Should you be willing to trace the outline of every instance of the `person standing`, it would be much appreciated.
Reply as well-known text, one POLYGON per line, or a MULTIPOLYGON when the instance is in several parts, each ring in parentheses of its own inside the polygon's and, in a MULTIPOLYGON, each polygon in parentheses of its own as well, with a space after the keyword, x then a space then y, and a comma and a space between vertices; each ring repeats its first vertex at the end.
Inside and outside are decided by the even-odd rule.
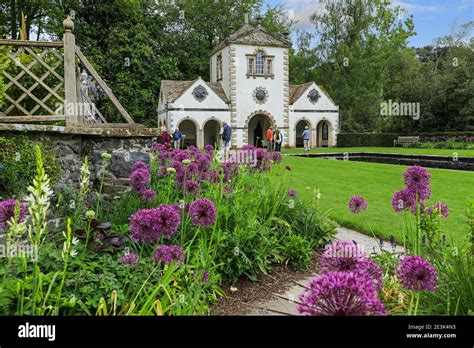
POLYGON ((228 149, 230 146, 232 130, 230 124, 229 126, 225 120, 223 123, 223 128, 222 139, 224 143, 223 153, 225 158, 225 154, 226 155, 228 149))
POLYGON ((305 126, 305 129, 302 134, 304 145, 304 150, 307 151, 309 150, 309 146, 310 134, 309 127, 307 126, 305 126))
POLYGON ((267 150, 268 152, 272 152, 273 150, 273 139, 272 141, 273 136, 273 132, 272 127, 269 127, 266 133, 267 146, 267 150))
POLYGON ((177 126, 175 130, 173 133, 173 144, 175 149, 179 149, 181 146, 182 133, 177 126))
POLYGON ((162 133, 162 144, 166 146, 167 147, 171 147, 171 137, 169 133, 167 131, 166 127, 164 127, 162 133))
POLYGON ((273 141, 275 148, 275 152, 280 152, 283 141, 283 135, 281 131, 276 127, 273 133, 273 141))

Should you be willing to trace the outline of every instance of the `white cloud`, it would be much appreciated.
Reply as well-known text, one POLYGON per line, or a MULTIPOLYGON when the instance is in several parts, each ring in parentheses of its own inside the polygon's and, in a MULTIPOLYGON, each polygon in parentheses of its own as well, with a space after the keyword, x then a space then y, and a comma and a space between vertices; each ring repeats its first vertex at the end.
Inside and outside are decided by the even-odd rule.
POLYGON ((310 16, 316 12, 320 13, 325 10, 323 6, 319 0, 291 0, 284 2, 287 9, 288 17, 296 21, 295 28, 300 29, 308 29, 313 26, 310 20, 310 16))
POLYGON ((398 6, 408 11, 413 13, 416 12, 438 12, 442 10, 442 6, 432 5, 424 5, 411 3, 404 1, 395 0, 394 2, 393 0, 392 6, 394 7, 398 6))

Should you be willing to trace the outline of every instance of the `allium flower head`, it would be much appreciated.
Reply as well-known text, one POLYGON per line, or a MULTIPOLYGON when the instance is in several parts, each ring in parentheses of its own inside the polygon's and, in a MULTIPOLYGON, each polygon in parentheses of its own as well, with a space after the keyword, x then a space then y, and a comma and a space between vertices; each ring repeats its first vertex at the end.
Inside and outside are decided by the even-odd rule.
POLYGON ((139 259, 138 255, 137 255, 133 253, 127 253, 121 258, 120 263, 124 265, 127 265, 131 267, 135 267, 138 263, 138 259, 139 259))
POLYGON ((418 256, 410 255, 404 257, 400 262, 397 269, 397 276, 401 283, 406 289, 416 291, 424 290, 433 291, 437 288, 438 282, 438 274, 434 266, 433 266, 426 260, 418 256))
POLYGON ((392 206, 396 212, 404 211, 405 210, 409 210, 414 211, 412 210, 416 208, 415 200, 416 200, 414 191, 409 188, 405 188, 401 190, 397 192, 396 192, 392 198, 392 206))
POLYGON ((183 263, 185 259, 184 250, 178 245, 159 245, 154 253, 153 258, 155 262, 162 262, 165 264, 169 264, 175 261, 180 262, 178 263, 183 263))
POLYGON ((200 185, 198 181, 194 180, 186 180, 184 187, 186 193, 192 194, 192 195, 196 196, 199 194, 200 190, 200 185))
POLYGON ((312 315, 343 316, 386 315, 386 310, 378 297, 372 281, 364 275, 353 272, 326 272, 316 278, 311 279, 306 290, 299 297, 301 304, 298 308, 299 313, 312 315))
POLYGON ((438 202, 432 206, 431 209, 432 212, 436 212, 442 216, 444 217, 448 217, 449 215, 449 209, 447 205, 441 202, 438 202))
POLYGON ((135 162, 132 168, 132 171, 139 170, 139 169, 143 169, 148 171, 149 169, 148 165, 145 163, 141 161, 136 161, 138 162, 135 162))
POLYGON ((296 197, 298 196, 297 191, 293 190, 294 189, 289 189, 287 192, 287 196, 290 197, 296 197))
POLYGON ((132 172, 131 176, 130 177, 130 184, 134 192, 140 192, 145 189, 146 185, 150 184, 150 174, 148 170, 149 169, 145 169, 141 168, 132 172))
POLYGON ((362 210, 366 210, 368 208, 368 204, 366 200, 361 196, 356 195, 356 196, 351 197, 348 204, 350 209, 352 213, 357 214, 361 212, 362 210))
POLYGON ((142 191, 141 195, 141 199, 144 201, 153 201, 156 199, 157 195, 155 191, 150 189, 146 189, 142 191))
MULTIPOLYGON (((6 228, 6 222, 11 220, 15 213, 15 209, 17 202, 15 199, 8 199, 0 202, 0 229, 6 228)), ((23 222, 26 216, 27 209, 25 203, 19 203, 19 223, 23 222)))
POLYGON ((278 164, 282 162, 283 158, 280 152, 273 152, 272 155, 272 159, 275 164, 278 164))
POLYGON ((205 198, 198 199, 189 205, 189 213, 192 223, 197 226, 202 226, 206 227, 214 224, 216 219, 216 208, 214 204, 209 199, 205 198))
POLYGON ((430 180, 431 176, 429 172, 424 168, 420 166, 416 165, 411 167, 403 174, 406 187, 412 190, 416 194, 417 194, 420 200, 424 200, 429 199, 430 195, 430 180))
POLYGON ((165 205, 161 205, 157 208, 151 209, 143 209, 139 210, 129 218, 130 222, 130 228, 131 240, 137 242, 156 242, 162 235, 166 238, 170 238, 177 230, 180 224, 180 216, 172 206, 165 205))

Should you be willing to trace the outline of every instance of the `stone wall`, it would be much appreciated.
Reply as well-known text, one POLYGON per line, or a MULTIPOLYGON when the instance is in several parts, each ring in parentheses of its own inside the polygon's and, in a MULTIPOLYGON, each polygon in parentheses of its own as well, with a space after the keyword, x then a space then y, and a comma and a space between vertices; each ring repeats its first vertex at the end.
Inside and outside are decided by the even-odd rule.
POLYGON ((106 152, 112 155, 106 176, 104 193, 110 195, 116 194, 128 184, 128 180, 133 164, 137 161, 142 161, 149 163, 149 150, 157 141, 157 132, 130 132, 126 134, 120 133, 116 129, 108 133, 104 131, 97 134, 71 134, 72 132, 20 132, 0 129, 0 136, 7 137, 14 137, 20 135, 27 135, 31 140, 48 146, 57 156, 58 162, 63 171, 60 179, 55 184, 55 190, 67 187, 77 187, 80 180, 80 169, 82 165, 84 156, 88 156, 91 176, 91 184, 97 184, 101 167, 103 163, 102 154, 106 152))

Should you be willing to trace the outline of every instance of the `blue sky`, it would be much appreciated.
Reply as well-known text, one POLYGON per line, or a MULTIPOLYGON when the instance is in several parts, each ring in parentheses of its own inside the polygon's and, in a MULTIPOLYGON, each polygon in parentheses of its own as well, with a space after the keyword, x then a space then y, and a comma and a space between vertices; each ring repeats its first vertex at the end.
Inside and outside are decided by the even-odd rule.
MULTIPOLYGON (((434 38, 450 34, 457 25, 474 20, 474 0, 392 0, 392 3, 405 9, 407 14, 412 14, 414 18, 415 30, 417 35, 410 38, 409 45, 417 47, 432 43, 434 38)), ((309 21, 309 15, 316 11, 320 11, 322 7, 318 0, 265 0, 266 3, 273 6, 279 4, 284 5, 290 16, 299 21, 295 28, 304 29, 311 29, 311 25, 309 21)))

